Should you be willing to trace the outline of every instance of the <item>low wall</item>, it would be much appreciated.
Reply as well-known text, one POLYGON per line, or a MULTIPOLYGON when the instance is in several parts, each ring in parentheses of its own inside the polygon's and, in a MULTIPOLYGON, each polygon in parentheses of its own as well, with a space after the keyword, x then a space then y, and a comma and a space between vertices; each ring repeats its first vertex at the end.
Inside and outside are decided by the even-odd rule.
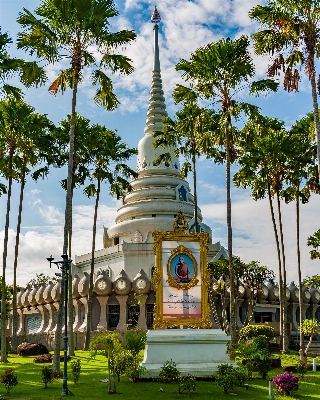
MULTIPOLYGON (((30 343, 34 343, 38 344, 40 343, 46 346, 49 351, 53 351, 55 342, 55 332, 51 332, 49 333, 40 333, 25 335, 18 335, 18 342, 17 340, 18 345, 24 342, 30 343)), ((75 350, 83 350, 85 343, 85 332, 73 332, 75 350)), ((11 345, 11 336, 7 336, 7 349, 10 349, 11 345)), ((119 332, 120 336, 120 340, 125 344, 124 332, 119 332)), ((100 331, 91 331, 91 338, 102 332, 100 331)), ((62 334, 60 344, 60 350, 63 350, 64 343, 63 340, 63 336, 62 334)), ((68 335, 68 343, 70 343, 69 333, 68 335)))

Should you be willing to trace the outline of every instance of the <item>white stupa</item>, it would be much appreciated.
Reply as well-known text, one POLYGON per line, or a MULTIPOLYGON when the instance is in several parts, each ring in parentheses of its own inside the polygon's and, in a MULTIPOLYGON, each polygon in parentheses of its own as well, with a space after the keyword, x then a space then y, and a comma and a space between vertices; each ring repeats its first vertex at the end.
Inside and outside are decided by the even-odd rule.
MULTIPOLYGON (((169 150, 171 155, 171 164, 164 163, 157 165, 154 160, 160 155, 168 151, 168 149, 159 148, 155 149, 153 145, 153 131, 163 131, 163 119, 167 116, 161 77, 158 38, 158 24, 161 19, 155 6, 151 20, 154 24, 154 61, 150 96, 146 124, 143 137, 139 142, 138 146, 137 167, 138 177, 131 182, 132 191, 124 197, 123 204, 117 211, 114 225, 108 228, 104 228, 103 249, 96 251, 95 256, 95 269, 106 270, 111 279, 115 278, 123 269, 132 280, 142 268, 150 278, 155 259, 154 254, 152 232, 156 230, 161 231, 172 231, 174 220, 180 209, 189 221, 189 226, 194 230, 194 199, 187 181, 181 177, 179 160, 174 154, 173 149, 169 150)), ((90 268, 91 254, 76 256, 76 272, 88 272, 90 268)), ((218 258, 227 254, 225 250, 219 243, 209 245, 209 259, 218 258)), ((211 241, 212 233, 210 227, 203 223, 200 209, 198 207, 198 222, 200 230, 208 232, 211 241)))

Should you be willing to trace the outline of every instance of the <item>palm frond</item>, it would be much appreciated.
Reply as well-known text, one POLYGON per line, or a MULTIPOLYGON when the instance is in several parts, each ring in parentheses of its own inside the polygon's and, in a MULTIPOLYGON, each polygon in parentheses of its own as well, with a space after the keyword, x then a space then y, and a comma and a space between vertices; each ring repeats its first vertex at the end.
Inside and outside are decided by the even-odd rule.
POLYGON ((273 91, 273 92, 277 91, 278 87, 279 87, 279 83, 272 79, 261 79, 263 80, 256 81, 251 83, 250 88, 249 94, 258 96, 259 94, 264 93, 269 91, 273 91))
POLYGON ((113 91, 113 86, 112 82, 108 76, 98 69, 93 71, 91 76, 93 85, 99 85, 99 86, 94 97, 94 100, 97 105, 100 105, 110 111, 116 109, 120 103, 113 91))

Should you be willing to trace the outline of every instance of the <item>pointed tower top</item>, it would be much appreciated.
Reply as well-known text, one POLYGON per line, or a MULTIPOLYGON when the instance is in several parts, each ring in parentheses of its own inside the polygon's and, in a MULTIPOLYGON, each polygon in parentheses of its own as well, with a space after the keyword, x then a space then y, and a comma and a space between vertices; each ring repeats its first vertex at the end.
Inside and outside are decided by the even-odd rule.
POLYGON ((160 14, 159 14, 157 9, 155 5, 155 7, 151 18, 151 22, 157 24, 161 21, 161 19, 160 14))

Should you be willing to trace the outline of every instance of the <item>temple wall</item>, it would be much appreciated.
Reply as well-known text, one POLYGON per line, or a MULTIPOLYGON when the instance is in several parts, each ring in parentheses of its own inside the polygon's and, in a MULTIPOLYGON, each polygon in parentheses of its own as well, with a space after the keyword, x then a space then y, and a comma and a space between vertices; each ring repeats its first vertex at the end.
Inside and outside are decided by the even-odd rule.
MULTIPOLYGON (((153 306, 155 302, 155 295, 152 284, 146 273, 143 270, 132 280, 124 271, 112 280, 102 270, 96 277, 94 283, 94 293, 91 332, 105 330, 124 332, 130 327, 138 326, 142 329, 152 329, 153 317, 153 306), (147 280, 146 289, 139 294, 139 303, 136 297, 135 280, 142 278, 147 280), (127 289, 119 289, 116 282, 120 279, 127 281, 127 289), (103 290, 99 284, 102 280, 107 282, 103 290)), ((53 349, 58 310, 60 305, 60 295, 61 283, 57 283, 25 290, 17 294, 18 316, 18 341, 41 342, 49 348, 53 349)), ((73 279, 73 296, 75 349, 83 349, 86 324, 87 300, 90 274, 86 273, 81 278, 76 274, 73 279)), ((270 282, 259 290, 257 303, 250 322, 264 322, 269 323, 277 327, 279 320, 278 288, 274 283, 270 282)), ((287 289, 288 321, 291 332, 298 332, 299 316, 298 289, 292 282, 287 289)), ((304 318, 315 318, 320 319, 320 291, 312 287, 308 289, 303 287, 304 302, 303 307, 304 318)), ((244 285, 239 292, 237 300, 237 322, 239 330, 243 325, 247 314, 251 314, 250 289, 244 285)), ((213 291, 210 299, 211 303, 215 305, 217 312, 221 312, 221 295, 213 291)), ((9 319, 7 327, 7 336, 10 337, 12 328, 12 321, 9 319)), ((218 328, 213 317, 213 328, 218 328)), ((228 303, 227 293, 225 299, 228 303)))

